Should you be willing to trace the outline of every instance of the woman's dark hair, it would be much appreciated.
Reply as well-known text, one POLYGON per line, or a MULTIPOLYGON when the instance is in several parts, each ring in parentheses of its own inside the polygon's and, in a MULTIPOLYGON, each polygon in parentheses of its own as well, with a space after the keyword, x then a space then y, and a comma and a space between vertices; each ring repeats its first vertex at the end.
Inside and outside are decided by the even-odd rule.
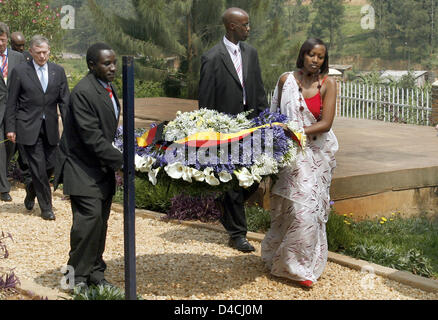
POLYGON ((325 44, 322 40, 315 38, 308 38, 303 44, 300 49, 300 51, 297 59, 296 66, 299 70, 300 69, 304 67, 304 55, 309 53, 316 45, 322 45, 326 48, 325 54, 324 61, 320 69, 321 74, 324 74, 328 72, 329 66, 329 59, 327 46, 325 44))
POLYGON ((95 43, 89 47, 87 51, 86 56, 87 65, 89 66, 90 64, 90 62, 93 62, 95 64, 97 63, 99 59, 100 51, 105 50, 113 50, 110 46, 104 43, 95 43))

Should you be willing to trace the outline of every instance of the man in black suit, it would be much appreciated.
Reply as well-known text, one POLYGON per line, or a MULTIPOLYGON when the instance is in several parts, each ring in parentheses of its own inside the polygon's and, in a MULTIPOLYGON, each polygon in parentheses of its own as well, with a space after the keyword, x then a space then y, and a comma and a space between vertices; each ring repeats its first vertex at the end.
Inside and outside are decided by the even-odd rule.
MULTIPOLYGON (((249 34, 249 16, 245 11, 239 8, 229 8, 224 13, 222 17, 226 32, 225 36, 221 41, 202 56, 199 89, 199 108, 208 108, 234 115, 246 111, 251 111, 249 117, 254 117, 267 108, 268 106, 261 75, 257 51, 249 45, 244 43, 249 34)), ((244 252, 252 252, 255 248, 246 240, 247 226, 244 208, 244 202, 259 185, 255 185, 247 190, 241 189, 227 192, 223 201, 224 213, 221 220, 230 237, 229 242, 230 246, 244 252)))
MULTIPOLYGON (((17 161, 20 172, 24 181, 25 185, 29 185, 31 182, 31 176, 28 167, 27 163, 24 158, 24 152, 21 145, 8 141, 7 146, 7 151, 8 157, 7 162, 8 164, 17 151, 18 155, 17 161)), ((25 48, 26 43, 24 35, 20 31, 16 31, 11 33, 10 37, 11 49, 22 54, 25 60, 28 61, 32 60, 32 56, 25 48)), ((32 208, 28 208, 29 210, 33 208, 33 203, 32 208)))
POLYGON ((114 51, 107 45, 103 43, 96 43, 89 48, 86 56, 89 72, 75 87, 72 91, 63 133, 60 145, 60 151, 56 168, 54 185, 56 190, 58 183, 63 183, 63 193, 70 196, 73 219, 70 242, 71 247, 68 264, 74 268, 75 286, 83 290, 89 285, 112 285, 103 277, 106 266, 102 256, 105 248, 107 225, 110 213, 112 198, 115 192, 115 172, 123 166, 123 154, 112 145, 116 134, 120 112, 120 105, 115 91, 111 84, 115 77, 116 65, 116 57, 114 51))
POLYGON ((26 186, 26 197, 24 202, 27 209, 33 209, 35 196, 37 197, 41 212, 41 218, 48 220, 54 220, 55 216, 53 212, 51 192, 49 180, 53 173, 57 146, 59 141, 58 106, 63 117, 68 106, 69 90, 64 68, 48 61, 50 52, 49 40, 41 35, 35 35, 30 42, 30 50, 33 60, 15 67, 10 76, 10 83, 8 89, 8 95, 6 115, 6 126, 7 137, 13 142, 21 144, 32 178, 32 182, 26 186))
POLYGON ((10 184, 7 178, 7 173, 8 165, 14 149, 14 144, 9 141, 4 141, 6 136, 4 122, 7 98, 8 76, 17 65, 25 61, 21 53, 16 52, 7 48, 9 33, 8 25, 0 21, 0 73, 1 77, 0 84, 0 200, 5 201, 12 201, 10 194, 10 184))
POLYGON ((32 60, 32 57, 29 51, 24 50, 25 46, 25 38, 21 31, 14 31, 16 32, 12 32, 10 37, 11 39, 11 46, 12 50, 22 53, 27 62, 28 61, 32 60))

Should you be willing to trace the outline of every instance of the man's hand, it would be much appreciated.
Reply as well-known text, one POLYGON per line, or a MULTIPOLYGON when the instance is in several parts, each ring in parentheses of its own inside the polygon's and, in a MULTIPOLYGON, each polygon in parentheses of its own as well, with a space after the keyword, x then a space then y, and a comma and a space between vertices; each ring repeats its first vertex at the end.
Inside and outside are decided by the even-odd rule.
POLYGON ((16 143, 16 133, 14 132, 8 132, 6 136, 7 136, 7 137, 11 142, 16 143))

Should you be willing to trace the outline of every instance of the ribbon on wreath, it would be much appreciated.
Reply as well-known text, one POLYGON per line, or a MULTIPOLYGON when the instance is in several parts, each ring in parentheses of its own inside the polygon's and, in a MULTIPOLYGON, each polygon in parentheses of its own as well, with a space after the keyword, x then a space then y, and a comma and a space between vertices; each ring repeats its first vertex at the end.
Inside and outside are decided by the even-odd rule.
MULTIPOLYGON (((262 128, 285 125, 283 123, 275 122, 271 124, 267 124, 247 129, 234 133, 206 132, 199 132, 173 142, 173 143, 186 145, 190 147, 208 147, 242 140, 245 137, 262 128)), ((141 137, 137 137, 137 144, 141 147, 145 147, 154 143, 156 144, 160 139, 162 142, 162 133, 164 126, 163 122, 159 125, 154 127, 148 131, 145 132, 141 137)), ((294 132, 288 129, 285 133, 302 147, 304 135, 299 132, 294 132)))

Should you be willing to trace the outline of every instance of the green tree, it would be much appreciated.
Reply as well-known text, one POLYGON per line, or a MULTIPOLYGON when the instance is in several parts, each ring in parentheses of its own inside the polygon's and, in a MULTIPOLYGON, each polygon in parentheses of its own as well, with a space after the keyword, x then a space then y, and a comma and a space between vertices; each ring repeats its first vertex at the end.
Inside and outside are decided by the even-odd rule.
POLYGON ((95 0, 87 0, 98 25, 101 26, 106 40, 122 53, 127 54, 134 54, 144 58, 143 65, 145 72, 143 74, 154 79, 163 79, 170 74, 163 62, 164 58, 176 56, 181 62, 181 72, 177 78, 187 84, 188 96, 193 98, 197 96, 196 92, 199 67, 200 56, 213 40, 217 39, 220 28, 220 16, 224 8, 222 0, 132 0, 134 11, 134 17, 125 17, 115 14, 109 16, 97 5, 95 0))
POLYGON ((61 29, 60 22, 60 7, 51 8, 49 0, 42 0, 30 3, 26 0, 2 0, 0 3, 0 21, 4 22, 9 26, 10 32, 21 31, 27 40, 37 34, 43 35, 49 39, 51 46, 51 58, 56 59, 60 56, 62 48, 61 40, 63 36, 64 30, 61 29))
POLYGON ((295 5, 288 5, 286 8, 286 14, 288 30, 287 29, 288 34, 293 36, 295 33, 304 30, 307 26, 308 21, 310 13, 309 7, 302 4, 302 0, 297 0, 295 5))
POLYGON ((333 48, 336 43, 339 47, 341 45, 341 41, 336 41, 342 39, 341 28, 343 22, 345 10, 342 0, 312 0, 312 6, 316 13, 308 32, 309 37, 325 38, 329 39, 327 44, 329 49, 333 48))
POLYGON ((370 42, 376 49, 379 56, 386 58, 399 58, 410 61, 416 60, 417 61, 430 56, 436 46, 436 41, 438 18, 436 0, 413 0, 409 1, 395 0, 389 0, 385 1, 377 0, 370 0, 371 4, 374 8, 376 20, 376 27, 372 34, 370 42))

